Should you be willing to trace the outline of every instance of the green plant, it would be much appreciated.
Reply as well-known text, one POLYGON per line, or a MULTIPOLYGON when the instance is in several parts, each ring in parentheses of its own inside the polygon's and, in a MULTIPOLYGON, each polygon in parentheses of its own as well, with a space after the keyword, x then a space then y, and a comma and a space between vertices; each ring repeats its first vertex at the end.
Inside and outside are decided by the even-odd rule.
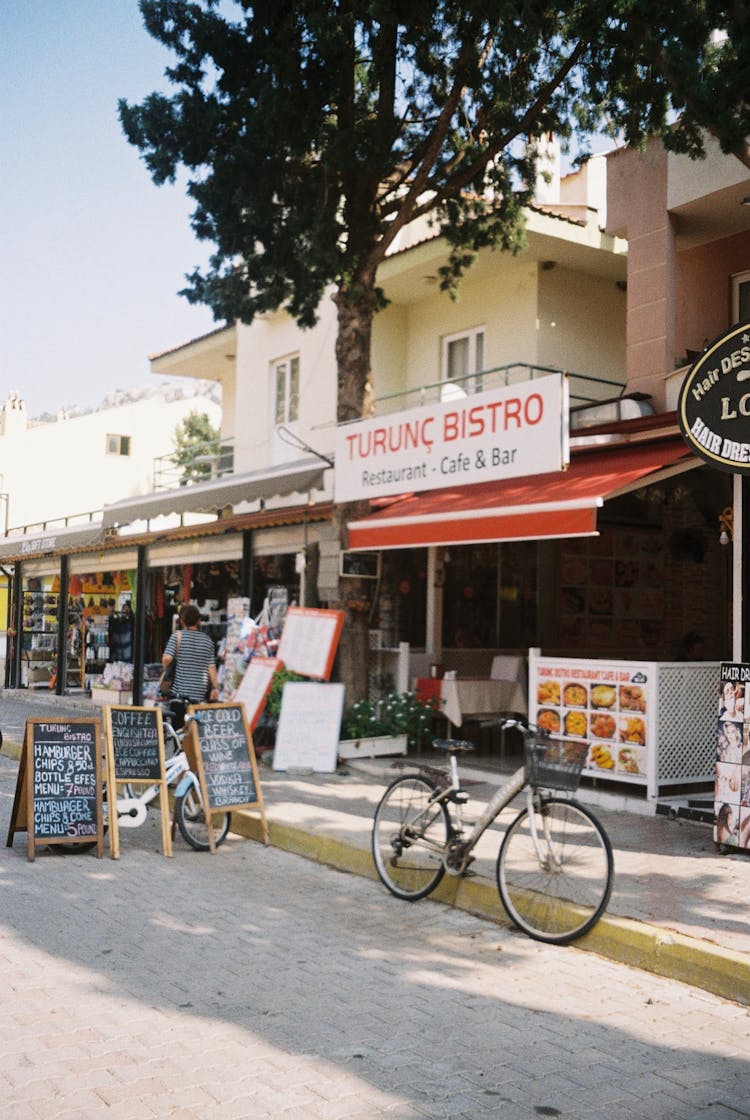
POLYGON ((276 671, 273 677, 270 689, 267 695, 264 712, 277 720, 280 714, 283 688, 288 681, 300 681, 308 679, 285 668, 276 671))
POLYGON ((358 701, 345 713, 342 723, 341 737, 345 739, 357 739, 388 735, 407 735, 409 747, 418 747, 429 732, 430 719, 437 709, 436 700, 425 702, 418 699, 413 692, 398 693, 394 692, 375 702, 365 699, 358 701))

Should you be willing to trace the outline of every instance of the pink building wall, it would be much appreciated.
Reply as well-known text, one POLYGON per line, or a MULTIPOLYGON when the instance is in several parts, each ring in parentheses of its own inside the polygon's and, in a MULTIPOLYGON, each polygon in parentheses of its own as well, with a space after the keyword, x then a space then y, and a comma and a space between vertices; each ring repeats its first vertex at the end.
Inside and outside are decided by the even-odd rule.
POLYGON ((750 269, 750 231, 684 251, 678 254, 679 274, 677 292, 675 340, 678 358, 689 349, 700 350, 706 341, 710 341, 725 330, 732 323, 731 290, 731 275, 750 269))
MULTIPOLYGON (((607 157, 607 232, 628 240, 626 391, 649 393, 658 412, 666 408, 666 376, 688 362, 689 351, 700 351, 706 343, 724 331, 732 322, 731 275, 750 269, 750 231, 746 230, 690 247, 680 247, 680 237, 687 241, 690 219, 668 212, 669 182, 669 157, 659 141, 650 141, 643 152, 624 148, 607 157)), ((716 216, 717 196, 709 193, 702 197, 703 217, 716 216)))
POLYGON ((674 367, 675 299, 676 268, 674 230, 667 209, 668 162, 662 144, 651 142, 643 152, 626 149, 613 153, 608 159, 607 232, 628 239, 628 275, 626 327, 627 337, 627 391, 650 393, 658 412, 664 407, 664 373, 674 367))

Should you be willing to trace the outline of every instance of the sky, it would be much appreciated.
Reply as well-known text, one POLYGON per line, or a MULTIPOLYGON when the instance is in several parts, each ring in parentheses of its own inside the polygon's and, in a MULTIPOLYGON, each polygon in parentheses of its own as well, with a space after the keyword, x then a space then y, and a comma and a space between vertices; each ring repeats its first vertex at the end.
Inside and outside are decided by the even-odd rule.
POLYGON ((176 293, 185 285, 185 275, 207 262, 211 245, 197 242, 188 224, 192 206, 181 185, 156 187, 138 153, 124 138, 117 115, 118 97, 137 103, 155 89, 168 90, 164 72, 173 57, 145 32, 136 0, 0 0, 1 79, 0 127, 0 405, 12 390, 19 390, 31 418, 67 406, 96 407, 110 391, 156 385, 166 379, 150 372, 148 357, 206 333, 217 326, 208 308, 191 305, 176 293))

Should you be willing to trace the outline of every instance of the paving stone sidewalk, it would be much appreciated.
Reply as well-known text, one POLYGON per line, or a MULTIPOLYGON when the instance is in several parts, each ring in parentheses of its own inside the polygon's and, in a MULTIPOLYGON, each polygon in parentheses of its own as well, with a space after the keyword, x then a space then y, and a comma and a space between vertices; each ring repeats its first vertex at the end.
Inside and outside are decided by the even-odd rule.
MULTIPOLYGON (((539 1120, 733 1120, 746 1115, 750 1086, 750 1010, 698 989, 570 949, 541 945, 507 928, 437 904, 404 905, 367 878, 342 874, 282 850, 231 836, 215 855, 194 852, 178 839, 172 860, 161 856, 156 814, 124 839, 121 860, 97 859, 92 852, 61 856, 45 848, 29 863, 22 837, 0 851, 1 1115, 21 1120, 372 1120, 539 1120)), ((0 819, 6 823, 15 765, 4 757, 0 761, 0 819)), ((268 781, 269 805, 275 813, 276 791, 268 781)))
MULTIPOLYGON (((698 822, 594 806, 612 841, 615 859, 615 885, 606 917, 577 946, 689 983, 750 1005, 750 855, 742 852, 723 854, 713 842, 711 826, 698 822)), ((376 876, 370 852, 370 830, 375 807, 388 781, 394 776, 393 759, 380 759, 341 766, 334 775, 272 771, 269 757, 262 756, 261 779, 272 845, 369 878, 376 876)), ((494 882, 494 866, 502 831, 514 814, 509 808, 479 844, 474 878, 444 880, 435 897, 444 903, 502 922, 507 921, 494 882)), ((477 815, 494 788, 486 773, 469 767, 467 785, 471 796, 467 816, 477 815)), ((238 833, 260 840, 258 813, 235 813, 233 827, 238 833)), ((26 702, 42 714, 53 698, 33 697, 26 702)), ((70 711, 91 710, 90 705, 70 699, 70 711)), ((583 788, 578 796, 585 801, 588 795, 583 788)))

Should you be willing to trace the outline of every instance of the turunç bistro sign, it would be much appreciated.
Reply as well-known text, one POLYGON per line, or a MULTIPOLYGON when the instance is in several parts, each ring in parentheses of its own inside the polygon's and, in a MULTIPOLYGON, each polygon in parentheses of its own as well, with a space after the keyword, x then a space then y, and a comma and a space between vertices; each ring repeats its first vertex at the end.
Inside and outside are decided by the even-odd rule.
POLYGON ((714 341, 690 369, 681 388, 678 405, 678 419, 684 439, 697 454, 716 468, 735 473, 750 474, 750 322, 733 327, 714 341))
POLYGON ((340 426, 336 434, 335 496, 337 502, 367 499, 563 470, 569 461, 568 440, 568 380, 559 373, 529 381, 373 419, 340 426))

